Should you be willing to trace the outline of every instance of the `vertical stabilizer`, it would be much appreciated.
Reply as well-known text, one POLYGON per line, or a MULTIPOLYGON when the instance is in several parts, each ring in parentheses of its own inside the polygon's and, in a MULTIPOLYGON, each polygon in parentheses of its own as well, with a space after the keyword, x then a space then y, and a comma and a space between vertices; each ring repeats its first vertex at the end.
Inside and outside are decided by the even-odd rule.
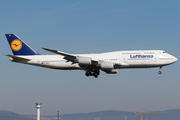
POLYGON ((23 41, 15 35, 13 34, 5 34, 6 37, 9 43, 11 49, 14 55, 40 55, 35 51, 23 41))

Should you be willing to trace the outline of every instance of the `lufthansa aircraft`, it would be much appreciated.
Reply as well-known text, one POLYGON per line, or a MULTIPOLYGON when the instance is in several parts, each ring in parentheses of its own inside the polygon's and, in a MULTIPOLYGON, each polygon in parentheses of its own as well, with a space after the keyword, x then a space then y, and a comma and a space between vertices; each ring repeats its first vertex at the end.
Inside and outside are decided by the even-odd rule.
POLYGON ((118 71, 118 69, 133 68, 148 68, 159 67, 159 69, 158 73, 161 74, 161 68, 164 66, 172 64, 176 62, 177 58, 169 54, 162 50, 148 50, 126 51, 119 51, 111 52, 96 54, 71 54, 51 49, 45 48, 41 48, 43 49, 56 54, 58 55, 42 55, 38 53, 35 51, 23 41, 15 35, 13 34, 5 34, 6 37, 8 41, 14 55, 4 54, 9 57, 11 61, 16 62, 32 65, 49 68, 63 70, 84 70, 86 76, 93 76, 97 78, 100 73, 100 70, 105 72, 108 74, 116 74, 118 71))

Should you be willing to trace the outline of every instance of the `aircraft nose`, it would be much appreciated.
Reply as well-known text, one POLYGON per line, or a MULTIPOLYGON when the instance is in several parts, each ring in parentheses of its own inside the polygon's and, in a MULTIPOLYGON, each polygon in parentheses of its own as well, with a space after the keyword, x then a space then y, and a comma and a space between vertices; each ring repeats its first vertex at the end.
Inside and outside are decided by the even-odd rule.
POLYGON ((175 56, 174 58, 174 62, 176 62, 178 60, 175 56))
POLYGON ((172 60, 167 61, 171 64, 175 63, 178 59, 176 57, 171 55, 169 58, 172 60))

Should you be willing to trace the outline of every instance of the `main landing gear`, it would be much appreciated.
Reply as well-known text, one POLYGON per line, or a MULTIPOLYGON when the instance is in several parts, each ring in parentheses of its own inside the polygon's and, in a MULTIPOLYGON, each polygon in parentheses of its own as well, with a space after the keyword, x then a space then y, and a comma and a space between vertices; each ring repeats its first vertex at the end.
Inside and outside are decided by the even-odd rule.
POLYGON ((158 73, 161 74, 163 73, 161 71, 162 65, 159 69, 158 73))
POLYGON ((100 71, 98 70, 94 70, 92 71, 88 71, 84 74, 88 77, 90 76, 94 76, 96 79, 100 73, 100 71))

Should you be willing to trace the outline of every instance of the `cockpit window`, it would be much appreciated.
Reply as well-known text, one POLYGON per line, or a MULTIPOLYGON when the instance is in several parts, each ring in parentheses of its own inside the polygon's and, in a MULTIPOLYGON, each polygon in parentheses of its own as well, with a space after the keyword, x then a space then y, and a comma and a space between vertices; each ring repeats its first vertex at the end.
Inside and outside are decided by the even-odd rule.
POLYGON ((168 53, 164 51, 163 53, 168 53))

